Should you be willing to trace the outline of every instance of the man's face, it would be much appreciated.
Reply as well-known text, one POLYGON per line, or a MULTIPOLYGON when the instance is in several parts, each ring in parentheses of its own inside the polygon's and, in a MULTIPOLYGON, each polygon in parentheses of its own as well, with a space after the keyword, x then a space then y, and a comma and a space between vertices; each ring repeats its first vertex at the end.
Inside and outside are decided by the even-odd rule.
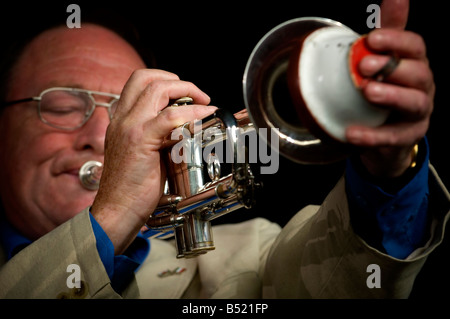
MULTIPOLYGON (((78 171, 82 164, 88 160, 97 160, 103 162, 105 133, 109 122, 108 111, 103 107, 97 107, 88 122, 83 126, 73 131, 65 131, 53 128, 41 122, 38 116, 36 101, 13 105, 5 108, 0 118, 0 133, 2 140, 0 144, 0 184, 1 198, 6 214, 11 222, 29 238, 36 239, 72 217, 93 203, 96 192, 85 190, 81 185, 78 178, 78 171)), ((110 31, 94 25, 83 25, 82 29, 69 29, 62 27, 45 32, 37 38, 27 47, 14 68, 6 101, 15 100, 39 95, 42 90, 52 87, 74 87, 116 94, 120 94, 124 85, 133 71, 144 67, 144 63, 133 49, 119 37, 110 31)), ((101 102, 109 102, 108 97, 95 97, 101 102)))

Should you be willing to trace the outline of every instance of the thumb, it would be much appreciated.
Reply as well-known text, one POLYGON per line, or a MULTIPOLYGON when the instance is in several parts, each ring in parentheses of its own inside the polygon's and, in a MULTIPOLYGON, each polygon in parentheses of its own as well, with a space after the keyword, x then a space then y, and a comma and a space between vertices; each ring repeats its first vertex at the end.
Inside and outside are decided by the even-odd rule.
POLYGON ((404 30, 406 26, 408 18, 409 8, 409 0, 383 0, 381 7, 381 11, 380 15, 381 19, 381 28, 391 28, 395 29, 404 30))

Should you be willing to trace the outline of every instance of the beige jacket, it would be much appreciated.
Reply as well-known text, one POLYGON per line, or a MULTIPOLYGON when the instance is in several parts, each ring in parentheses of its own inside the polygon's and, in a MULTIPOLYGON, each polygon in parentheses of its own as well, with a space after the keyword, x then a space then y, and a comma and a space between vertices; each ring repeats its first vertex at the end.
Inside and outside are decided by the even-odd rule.
MULTIPOLYGON (((203 256, 191 259, 176 259, 173 241, 151 239, 151 253, 121 296, 111 288, 110 281, 97 252, 95 240, 87 209, 23 250, 5 264, 4 252, 0 250, 0 298, 228 298, 363 298, 382 297, 407 298, 416 277, 427 257, 443 239, 445 224, 450 214, 448 211, 434 212, 433 233, 426 247, 416 250, 407 260, 398 260, 373 249, 351 230, 343 177, 321 206, 309 206, 302 210, 281 230, 279 226, 264 219, 260 218, 237 224, 215 226, 213 233, 216 249, 203 256), (82 284, 82 289, 68 288, 67 282, 71 273, 66 270, 71 263, 79 266, 82 284), (186 268, 181 274, 163 277, 157 276, 161 271, 172 270, 178 267, 186 268), (380 278, 381 288, 369 288, 375 275, 380 278), (379 266, 375 272, 369 265, 379 266)), ((437 188, 445 207, 449 207, 450 195, 431 166, 430 180, 437 188)))

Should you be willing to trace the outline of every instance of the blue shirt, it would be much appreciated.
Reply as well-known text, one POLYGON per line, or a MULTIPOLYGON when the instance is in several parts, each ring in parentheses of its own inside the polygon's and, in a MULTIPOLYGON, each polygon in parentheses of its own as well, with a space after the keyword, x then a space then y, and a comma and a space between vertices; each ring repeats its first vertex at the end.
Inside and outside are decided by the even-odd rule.
POLYGON ((114 256, 114 246, 107 235, 92 215, 89 212, 90 219, 96 239, 96 247, 110 279, 112 287, 117 291, 122 291, 133 277, 133 273, 138 270, 138 269, 149 253, 150 249, 150 241, 140 233, 132 243, 122 255, 114 256))
MULTIPOLYGON (((348 160, 346 168, 346 189, 350 208, 352 223, 356 233, 373 246, 384 251, 390 255, 399 258, 405 258, 416 248, 420 246, 426 237, 428 198, 428 145, 425 139, 422 151, 424 155, 417 166, 417 171, 406 184, 394 193, 387 192, 372 182, 358 169, 353 160, 348 160)), ((113 288, 117 291, 122 291, 130 281, 133 275, 148 255, 150 250, 150 241, 140 233, 136 239, 122 255, 115 256, 113 244, 92 215, 90 213, 90 219, 96 239, 98 252, 111 281, 113 288)), ((14 227, 3 218, 0 222, 0 241, 6 251, 8 259, 31 242, 17 231, 14 227)))
POLYGON ((367 174, 361 164, 358 165, 357 159, 348 159, 346 167, 346 189, 352 225, 356 233, 372 246, 396 258, 403 259, 416 249, 424 244, 428 237, 430 221, 428 219, 428 199, 429 195, 428 176, 429 146, 425 138, 419 147, 420 151, 416 168, 397 180, 378 181, 374 182, 367 174), (386 184, 381 188, 379 184, 386 184))

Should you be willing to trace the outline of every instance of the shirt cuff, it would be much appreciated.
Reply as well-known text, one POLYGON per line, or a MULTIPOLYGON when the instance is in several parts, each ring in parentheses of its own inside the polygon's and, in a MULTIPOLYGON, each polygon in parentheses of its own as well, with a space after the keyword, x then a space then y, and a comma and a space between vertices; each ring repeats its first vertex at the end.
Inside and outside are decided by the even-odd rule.
POLYGON ((133 277, 134 272, 137 271, 149 253, 150 249, 150 243, 148 239, 139 234, 132 243, 122 255, 114 256, 114 247, 110 239, 92 215, 93 214, 89 213, 90 218, 96 240, 96 245, 100 258, 111 281, 111 285, 115 291, 120 292, 124 289, 133 277))
POLYGON ((413 175, 407 180, 402 180, 403 185, 393 193, 387 191, 372 181, 358 159, 353 158, 346 161, 346 188, 350 211, 351 222, 355 232, 370 245, 396 258, 403 259, 407 257, 417 248, 425 243, 428 235, 428 220, 427 216, 429 191, 428 186, 428 172, 429 150, 427 141, 425 138, 419 148, 421 153, 413 175))

